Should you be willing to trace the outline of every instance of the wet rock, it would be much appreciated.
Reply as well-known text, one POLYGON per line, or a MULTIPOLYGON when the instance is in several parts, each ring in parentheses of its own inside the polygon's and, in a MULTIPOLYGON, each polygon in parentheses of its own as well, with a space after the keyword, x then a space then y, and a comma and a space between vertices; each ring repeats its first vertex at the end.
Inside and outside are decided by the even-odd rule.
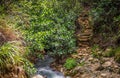
POLYGON ((66 78, 72 78, 70 76, 66 76, 66 78))
POLYGON ((45 78, 41 75, 36 75, 31 78, 45 78))
POLYGON ((36 66, 37 70, 36 74, 42 75, 44 77, 37 76, 39 77, 35 77, 35 78, 39 78, 40 77, 41 78, 45 78, 43 77, 48 78, 65 78, 62 72, 63 70, 62 68, 61 70, 62 66, 62 65, 57 66, 57 68, 59 71, 57 71, 54 69, 50 67, 51 63, 52 63, 56 60, 55 59, 47 55, 45 55, 44 59, 39 59, 37 62, 35 68, 36 66), (61 72, 59 72, 60 70, 61 72))
POLYGON ((108 75, 106 73, 102 73, 101 75, 102 77, 106 77, 108 75))

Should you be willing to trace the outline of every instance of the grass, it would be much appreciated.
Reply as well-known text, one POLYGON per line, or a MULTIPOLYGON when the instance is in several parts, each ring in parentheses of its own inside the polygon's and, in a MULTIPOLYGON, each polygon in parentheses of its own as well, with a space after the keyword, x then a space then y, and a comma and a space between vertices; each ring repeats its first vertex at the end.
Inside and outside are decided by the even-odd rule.
POLYGON ((72 69, 77 66, 77 64, 76 60, 72 58, 68 58, 65 63, 64 66, 65 68, 69 70, 70 69, 72 69))
POLYGON ((99 53, 100 55, 99 50, 99 46, 97 45, 93 45, 91 49, 92 53, 92 56, 96 58, 99 58, 99 53))

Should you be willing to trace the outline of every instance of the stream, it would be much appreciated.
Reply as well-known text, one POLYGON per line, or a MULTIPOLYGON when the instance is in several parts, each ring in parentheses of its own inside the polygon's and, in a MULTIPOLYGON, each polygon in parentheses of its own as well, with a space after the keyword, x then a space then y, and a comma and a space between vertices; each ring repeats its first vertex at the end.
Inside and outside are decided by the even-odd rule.
POLYGON ((53 70, 50 66, 51 63, 55 61, 56 60, 51 57, 47 55, 45 55, 44 59, 39 59, 37 62, 35 66, 37 69, 37 73, 35 74, 40 75, 41 75, 46 78, 67 78, 65 77, 64 76, 61 72, 53 70))

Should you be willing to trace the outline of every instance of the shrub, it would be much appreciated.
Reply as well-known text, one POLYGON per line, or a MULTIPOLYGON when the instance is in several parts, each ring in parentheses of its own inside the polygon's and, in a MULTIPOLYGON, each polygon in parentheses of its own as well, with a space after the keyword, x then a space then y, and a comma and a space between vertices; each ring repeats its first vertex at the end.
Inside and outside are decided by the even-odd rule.
MULTIPOLYGON (((75 3, 71 4, 69 4, 73 2, 72 1, 68 1, 52 0, 51 1, 47 0, 40 0, 32 1, 32 0, 29 2, 23 1, 20 5, 22 8, 23 6, 23 11, 30 16, 30 21, 29 19, 30 25, 28 28, 24 26, 21 26, 21 28, 23 31, 25 36, 25 40, 27 41, 29 48, 30 46, 31 52, 46 50, 49 53, 53 55, 57 55, 60 56, 66 54, 73 53, 76 46, 75 41, 76 41, 74 37, 74 30, 75 28, 74 21, 77 15, 77 13, 79 13, 80 6, 78 8, 78 5, 80 5, 79 2, 78 3, 73 1, 75 3)), ((77 1, 79 0, 75 0, 77 1)))
POLYGON ((68 58, 65 63, 64 66, 66 69, 70 69, 74 68, 77 64, 76 60, 72 58, 68 58))
POLYGON ((93 25, 94 35, 100 36, 98 35, 100 35, 101 40, 102 38, 101 43, 103 42, 103 46, 104 45, 105 45, 104 43, 110 43, 110 44, 106 46, 113 46, 114 42, 115 41, 119 38, 116 37, 118 37, 120 33, 119 32, 120 25, 118 21, 120 21, 119 17, 120 19, 119 12, 120 14, 120 10, 119 6, 120 8, 120 3, 118 3, 118 0, 103 0, 105 1, 101 0, 92 0, 93 2, 92 1, 91 16, 92 14, 94 24, 93 25))

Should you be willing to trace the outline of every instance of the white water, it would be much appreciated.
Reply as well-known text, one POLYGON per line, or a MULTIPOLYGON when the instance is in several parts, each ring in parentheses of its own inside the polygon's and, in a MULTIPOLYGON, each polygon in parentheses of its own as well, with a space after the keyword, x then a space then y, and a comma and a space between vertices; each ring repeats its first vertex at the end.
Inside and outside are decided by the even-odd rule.
POLYGON ((50 65, 54 60, 54 59, 46 55, 44 59, 42 61, 41 59, 37 61, 36 66, 37 70, 37 74, 39 74, 47 78, 65 78, 63 74, 60 72, 56 71, 51 68, 50 69, 50 65))

